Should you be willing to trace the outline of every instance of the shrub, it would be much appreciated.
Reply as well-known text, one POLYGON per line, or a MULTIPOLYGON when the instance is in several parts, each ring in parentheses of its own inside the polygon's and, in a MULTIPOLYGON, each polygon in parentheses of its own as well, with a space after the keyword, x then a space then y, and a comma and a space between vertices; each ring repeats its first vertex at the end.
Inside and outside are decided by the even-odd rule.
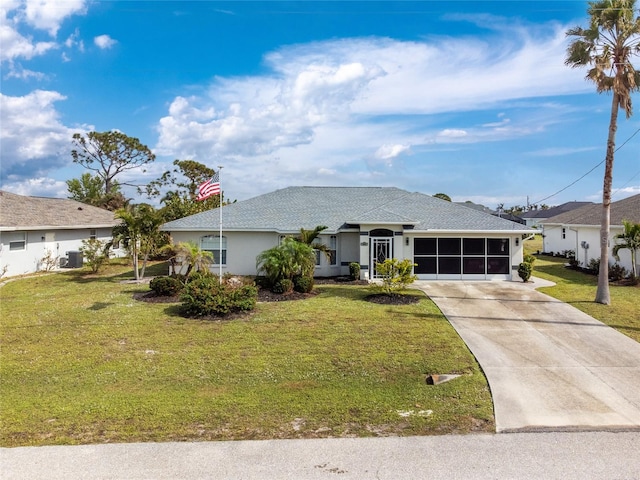
POLYGON ((185 286, 181 295, 182 311, 189 316, 200 317, 210 315, 224 316, 229 313, 252 310, 255 306, 257 299, 257 289, 255 285, 241 282, 220 282, 218 277, 209 273, 196 272, 191 274, 191 279, 185 286))
POLYGON ((313 277, 307 276, 295 276, 293 282, 293 287, 296 292, 305 293, 310 293, 314 286, 314 281, 313 277))
POLYGON ((83 254, 84 261, 91 269, 93 273, 98 273, 99 269, 103 266, 108 263, 110 252, 110 247, 108 244, 97 239, 91 239, 87 240, 83 240, 82 245, 79 250, 83 254))
POLYGON ((599 274, 600 263, 600 259, 598 258, 592 258, 588 263, 587 270, 589 270, 592 274, 597 275, 599 274))
POLYGON ((357 262, 351 262, 349 265, 349 270, 350 276, 352 280, 359 280, 360 278, 360 274, 361 268, 359 263, 357 262))
POLYGON ((579 269, 580 265, 580 261, 574 258, 575 259, 570 259, 568 263, 572 269, 579 269))
POLYGON ((626 278, 629 274, 626 268, 617 263, 609 266, 608 276, 609 274, 609 280, 614 281, 618 281, 626 278))
POLYGON ((277 294, 284 294, 288 293, 292 291, 294 286, 292 281, 286 278, 278 281, 272 286, 271 291, 277 294))
POLYGON ((525 254, 523 258, 523 261, 532 265, 535 261, 536 259, 537 258, 530 254, 525 254))
POLYGON ((154 291, 157 296, 175 296, 181 293, 184 287, 184 283, 176 276, 163 276, 154 278, 150 282, 150 289, 154 291))
POLYGON ((518 274, 523 281, 524 283, 528 282, 531 276, 532 271, 532 267, 531 263, 523 262, 519 264, 518 270, 518 274))
POLYGON ((414 282, 418 277, 412 274, 412 270, 415 265, 410 259, 404 259, 401 261, 393 258, 391 259, 386 259, 381 263, 376 263, 376 269, 377 273, 381 278, 382 284, 381 288, 387 295, 391 295, 395 291, 399 291, 405 289, 407 285, 414 282))

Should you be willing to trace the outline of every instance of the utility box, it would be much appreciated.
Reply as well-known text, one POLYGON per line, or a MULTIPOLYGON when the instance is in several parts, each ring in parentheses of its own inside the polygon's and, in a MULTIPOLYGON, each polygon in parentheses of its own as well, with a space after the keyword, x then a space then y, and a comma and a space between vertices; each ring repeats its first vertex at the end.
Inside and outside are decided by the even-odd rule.
POLYGON ((70 251, 66 253, 68 260, 66 267, 68 268, 81 268, 83 265, 83 257, 82 252, 78 251, 70 251))

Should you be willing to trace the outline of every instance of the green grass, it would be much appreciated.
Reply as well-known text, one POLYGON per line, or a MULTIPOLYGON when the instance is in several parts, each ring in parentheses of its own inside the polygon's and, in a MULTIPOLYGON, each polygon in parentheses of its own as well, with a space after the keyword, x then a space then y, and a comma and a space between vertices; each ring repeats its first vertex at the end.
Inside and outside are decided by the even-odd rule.
POLYGON ((640 342, 640 286, 624 286, 610 285, 611 305, 603 305, 594 302, 597 284, 597 277, 592 275, 565 268, 566 259, 546 256, 538 256, 535 262, 533 275, 545 279, 555 282, 557 286, 540 288, 539 291, 570 304, 591 316, 616 329, 630 337, 640 342))
POLYGON ((0 408, 0 446, 149 441, 302 438, 340 436, 421 435, 494 430, 492 403, 486 380, 473 356, 434 304, 424 296, 417 304, 402 306, 376 305, 362 300, 370 291, 364 286, 319 285, 317 295, 304 301, 260 303, 252 314, 235 320, 205 321, 181 318, 174 304, 149 304, 133 300, 133 293, 148 290, 148 286, 120 283, 132 273, 123 266, 110 266, 104 275, 94 276, 76 272, 30 277, 11 282, 0 288, 1 315, 0 408), (433 373, 460 373, 464 376, 439 386, 426 386, 425 375, 433 373))

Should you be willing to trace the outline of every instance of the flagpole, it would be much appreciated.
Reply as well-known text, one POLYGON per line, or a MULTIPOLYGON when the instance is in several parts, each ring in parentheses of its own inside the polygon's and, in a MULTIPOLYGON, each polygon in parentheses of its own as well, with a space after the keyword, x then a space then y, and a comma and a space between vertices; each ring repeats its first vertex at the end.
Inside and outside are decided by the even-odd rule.
POLYGON ((223 230, 222 216, 223 198, 223 193, 221 183, 221 171, 223 167, 219 165, 218 168, 218 179, 220 183, 219 209, 220 214, 219 223, 219 283, 222 284, 222 265, 223 261, 222 256, 222 246, 223 236, 222 238, 223 230))

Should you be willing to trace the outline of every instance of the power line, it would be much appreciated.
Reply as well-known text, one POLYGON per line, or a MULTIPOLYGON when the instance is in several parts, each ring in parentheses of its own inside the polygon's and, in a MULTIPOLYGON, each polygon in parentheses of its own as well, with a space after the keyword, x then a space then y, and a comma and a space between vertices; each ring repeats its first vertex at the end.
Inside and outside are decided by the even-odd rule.
MULTIPOLYGON (((569 188, 577 183, 591 173, 605 162, 606 158, 605 158, 591 169, 576 180, 554 193, 533 203, 535 204, 539 204, 544 201, 555 196, 569 188)), ((615 153, 623 147, 636 135, 640 132, 640 127, 635 132, 613 151, 615 153)))

